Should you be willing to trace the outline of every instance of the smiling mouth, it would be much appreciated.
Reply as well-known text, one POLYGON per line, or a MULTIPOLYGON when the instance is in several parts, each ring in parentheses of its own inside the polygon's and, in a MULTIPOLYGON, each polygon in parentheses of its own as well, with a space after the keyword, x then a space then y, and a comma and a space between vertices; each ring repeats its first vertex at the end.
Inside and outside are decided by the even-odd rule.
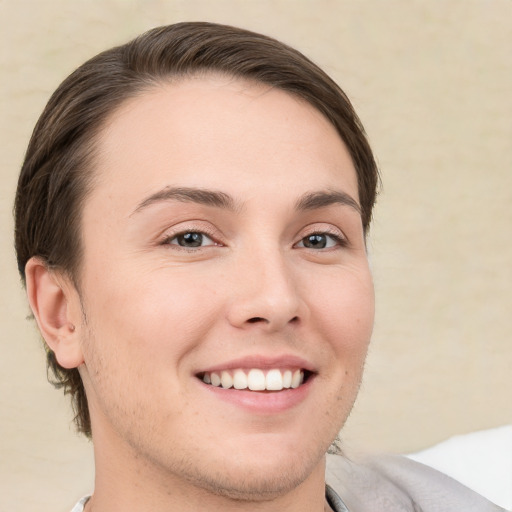
POLYGON ((296 389, 306 382, 312 372, 300 368, 294 369, 271 369, 265 370, 255 368, 246 370, 240 369, 209 372, 203 372, 197 376, 206 384, 227 389, 258 391, 280 391, 290 389, 296 389))

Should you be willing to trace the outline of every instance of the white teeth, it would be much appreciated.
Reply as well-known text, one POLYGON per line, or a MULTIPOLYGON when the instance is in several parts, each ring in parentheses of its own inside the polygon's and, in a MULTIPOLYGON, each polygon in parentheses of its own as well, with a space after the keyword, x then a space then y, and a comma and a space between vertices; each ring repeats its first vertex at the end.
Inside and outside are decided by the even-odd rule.
POLYGON ((289 388, 291 387, 292 379, 292 373, 290 370, 286 370, 283 375, 283 387, 285 388, 289 388))
POLYGON ((223 388, 231 388, 233 385, 233 379, 231 375, 226 371, 222 371, 221 376, 221 384, 223 388))
POLYGON ((250 369, 247 379, 249 389, 255 391, 260 391, 266 389, 266 382, 265 375, 262 370, 256 369, 250 369))
POLYGON ((221 387, 226 389, 233 388, 240 390, 247 389, 254 391, 261 391, 265 390, 272 391, 280 391, 284 389, 297 388, 304 382, 304 371, 298 369, 294 371, 290 370, 271 369, 265 372, 260 369, 252 369, 247 372, 241 369, 237 369, 233 371, 226 370, 219 372, 205 372, 202 377, 203 382, 217 387, 221 387))
POLYGON ((292 378, 291 387, 292 388, 298 388, 299 386, 303 381, 303 379, 304 375, 302 371, 298 370, 296 370, 293 374, 292 378))
POLYGON ((246 389, 248 386, 248 380, 246 374, 241 370, 239 369, 234 372, 233 379, 233 385, 235 389, 246 389))
POLYGON ((283 389, 283 377, 280 370, 274 369, 268 372, 266 376, 266 390, 273 390, 278 391, 283 389))

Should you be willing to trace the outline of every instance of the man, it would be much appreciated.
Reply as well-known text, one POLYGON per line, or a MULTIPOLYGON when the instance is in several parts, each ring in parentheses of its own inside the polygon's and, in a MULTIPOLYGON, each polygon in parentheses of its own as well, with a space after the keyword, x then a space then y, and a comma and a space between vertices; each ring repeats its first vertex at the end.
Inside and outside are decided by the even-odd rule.
POLYGON ((16 201, 16 242, 19 266, 34 315, 48 349, 48 363, 58 381, 72 396, 79 430, 94 440, 96 478, 94 494, 77 504, 76 511, 253 510, 336 511, 397 510, 499 510, 443 475, 398 458, 353 464, 340 455, 332 459, 331 486, 325 485, 326 453, 349 414, 357 394, 373 324, 374 300, 365 242, 376 193, 377 168, 362 127, 346 96, 322 71, 296 51, 272 39, 231 27, 200 23, 185 23, 153 30, 126 45, 105 52, 87 62, 63 82, 49 102, 34 132, 20 177, 16 201))

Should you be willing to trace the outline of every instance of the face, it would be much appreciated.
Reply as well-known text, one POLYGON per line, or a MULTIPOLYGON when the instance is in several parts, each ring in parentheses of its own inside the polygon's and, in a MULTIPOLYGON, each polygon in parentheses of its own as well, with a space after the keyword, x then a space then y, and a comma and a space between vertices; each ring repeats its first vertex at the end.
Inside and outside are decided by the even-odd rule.
POLYGON ((218 77, 190 79, 153 89, 128 102, 112 117, 99 140, 95 187, 85 204, 82 221, 84 252, 80 292, 85 319, 79 327, 84 363, 80 368, 90 406, 95 444, 126 467, 137 465, 162 477, 231 496, 242 497, 281 494, 322 469, 324 453, 349 414, 358 389, 373 322, 373 292, 359 211, 356 174, 349 154, 332 125, 312 107, 279 90, 218 77))

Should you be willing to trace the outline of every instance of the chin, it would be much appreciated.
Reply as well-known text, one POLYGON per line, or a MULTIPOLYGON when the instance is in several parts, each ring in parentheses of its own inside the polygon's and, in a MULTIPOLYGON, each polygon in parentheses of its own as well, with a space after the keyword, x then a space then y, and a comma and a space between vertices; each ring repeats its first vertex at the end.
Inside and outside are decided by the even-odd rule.
POLYGON ((285 465, 281 464, 271 469, 266 466, 264 467, 253 465, 246 467, 239 467, 236 471, 196 474, 191 483, 216 495, 239 501, 270 501, 286 494, 301 485, 313 470, 308 465, 294 463, 285 465))
POLYGON ((298 487, 316 470, 321 470, 323 479, 323 460, 326 450, 317 448, 307 451, 298 444, 291 450, 259 450, 254 447, 252 453, 231 450, 218 460, 217 464, 204 465, 200 468, 188 472, 188 480, 194 485, 222 497, 240 501, 268 501, 284 495, 298 487), (233 455, 238 452, 238 456, 233 455))

